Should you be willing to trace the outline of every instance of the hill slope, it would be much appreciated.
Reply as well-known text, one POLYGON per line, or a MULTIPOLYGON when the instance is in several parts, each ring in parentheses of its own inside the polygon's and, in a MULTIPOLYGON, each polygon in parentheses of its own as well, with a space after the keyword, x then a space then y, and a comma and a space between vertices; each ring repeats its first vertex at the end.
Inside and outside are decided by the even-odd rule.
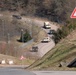
POLYGON ((33 69, 37 69, 35 70, 41 69, 39 70, 44 69, 49 69, 53 70, 56 69, 57 66, 57 71, 61 62, 66 62, 66 65, 70 63, 71 61, 75 59, 76 55, 76 33, 75 35, 76 31, 76 30, 74 31, 68 36, 56 45, 55 48, 50 51, 42 58, 37 61, 28 68, 33 69))
POLYGON ((74 0, 63 0, 65 1, 61 0, 1 0, 0 5, 0 10, 2 11, 6 10, 13 11, 17 11, 22 14, 28 15, 32 15, 36 16, 45 17, 53 21, 55 21, 59 23, 62 23, 68 20, 71 13, 75 7, 76 5, 76 1, 74 0))

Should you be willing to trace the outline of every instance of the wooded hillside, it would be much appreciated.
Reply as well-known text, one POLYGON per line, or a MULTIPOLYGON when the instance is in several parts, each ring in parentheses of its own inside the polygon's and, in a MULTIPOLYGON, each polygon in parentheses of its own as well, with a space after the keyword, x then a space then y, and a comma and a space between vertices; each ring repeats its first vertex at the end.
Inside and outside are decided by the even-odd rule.
POLYGON ((76 5, 76 0, 1 0, 0 3, 0 9, 1 11, 6 10, 15 11, 19 11, 21 14, 30 15, 38 16, 47 18, 53 21, 60 23, 64 23, 70 19, 70 16, 72 12, 76 5))

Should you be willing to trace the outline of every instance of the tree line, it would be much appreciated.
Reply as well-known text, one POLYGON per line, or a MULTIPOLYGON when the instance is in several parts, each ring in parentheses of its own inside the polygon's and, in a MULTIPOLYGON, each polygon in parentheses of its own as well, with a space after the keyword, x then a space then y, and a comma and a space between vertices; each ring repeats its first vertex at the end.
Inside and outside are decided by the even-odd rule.
POLYGON ((0 9, 3 10, 18 11, 20 11, 21 14, 30 15, 38 16, 47 18, 53 21, 60 23, 64 23, 65 24, 67 20, 70 20, 70 15, 74 8, 75 8, 76 4, 76 0, 1 0, 0 3, 0 9))

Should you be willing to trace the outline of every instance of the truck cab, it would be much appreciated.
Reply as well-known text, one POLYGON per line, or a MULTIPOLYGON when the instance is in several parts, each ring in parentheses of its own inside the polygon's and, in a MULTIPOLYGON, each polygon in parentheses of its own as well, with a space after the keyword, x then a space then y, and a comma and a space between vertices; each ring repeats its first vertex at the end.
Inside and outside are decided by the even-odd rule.
POLYGON ((45 37, 42 41, 42 43, 46 43, 45 42, 47 43, 51 41, 50 37, 45 37))
POLYGON ((38 52, 38 46, 33 46, 32 48, 32 52, 38 52))
POLYGON ((19 19, 21 19, 23 18, 19 15, 13 15, 12 14, 13 18, 19 19))
POLYGON ((49 29, 49 34, 55 34, 57 32, 55 30, 51 29, 50 31, 49 29))
POLYGON ((50 29, 51 27, 49 22, 44 22, 44 28, 46 29, 50 29))

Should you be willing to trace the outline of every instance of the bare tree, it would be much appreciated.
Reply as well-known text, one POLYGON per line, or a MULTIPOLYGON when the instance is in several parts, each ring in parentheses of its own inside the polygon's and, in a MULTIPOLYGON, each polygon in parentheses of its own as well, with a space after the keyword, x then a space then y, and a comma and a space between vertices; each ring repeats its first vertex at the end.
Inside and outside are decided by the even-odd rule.
POLYGON ((32 23, 32 38, 33 38, 35 42, 37 42, 39 38, 38 39, 39 36, 39 32, 40 34, 41 28, 38 26, 34 24, 36 23, 32 23))

